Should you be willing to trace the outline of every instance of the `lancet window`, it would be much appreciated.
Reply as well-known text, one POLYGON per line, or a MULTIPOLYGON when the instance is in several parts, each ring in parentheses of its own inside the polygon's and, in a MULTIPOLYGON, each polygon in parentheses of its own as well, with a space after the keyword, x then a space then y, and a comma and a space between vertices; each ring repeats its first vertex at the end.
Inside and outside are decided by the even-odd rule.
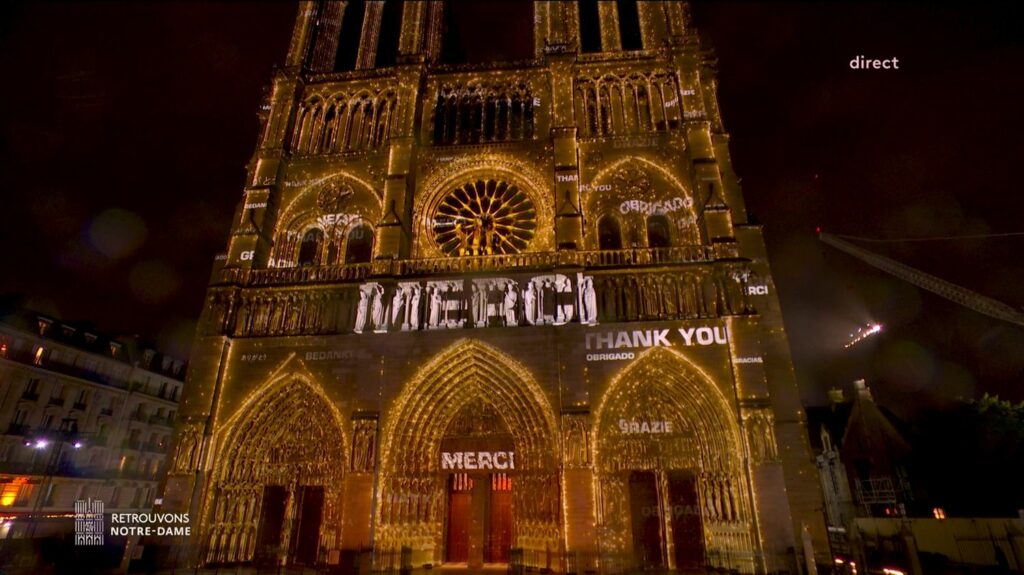
POLYGON ((481 83, 462 86, 445 85, 440 89, 434 113, 434 142, 441 145, 510 141, 529 139, 534 137, 534 100, 530 87, 524 83, 509 82, 504 84, 485 85, 481 83))
POLYGON ((581 124, 582 135, 586 137, 631 134, 663 131, 677 128, 681 125, 680 94, 675 76, 667 72, 647 72, 620 76, 612 73, 597 77, 583 76, 577 79, 575 93, 576 112, 581 124))
POLYGON ((326 99, 315 96, 300 106, 290 148, 299 154, 326 154, 376 149, 386 144, 392 126, 396 103, 396 93, 391 89, 372 94, 364 90, 351 97, 339 94, 326 99))

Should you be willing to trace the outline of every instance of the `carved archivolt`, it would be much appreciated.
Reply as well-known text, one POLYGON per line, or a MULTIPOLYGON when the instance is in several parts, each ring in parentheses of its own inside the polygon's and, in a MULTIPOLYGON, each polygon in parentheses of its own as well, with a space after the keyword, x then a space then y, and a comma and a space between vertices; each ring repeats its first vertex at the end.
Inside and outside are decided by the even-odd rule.
MULTIPOLYGON (((272 551, 256 548, 256 535, 266 486, 280 486, 286 489, 288 502, 293 501, 303 486, 322 487, 324 491, 323 519, 320 534, 320 553, 337 547, 340 541, 342 481, 346 466, 348 443, 340 414, 318 385, 308 375, 284 373, 277 376, 252 395, 234 415, 227 419, 216 442, 216 453, 202 517, 200 540, 204 546, 204 560, 208 563, 225 563, 250 561, 257 555, 272 551)), ((288 541, 288 530, 297 506, 289 502, 281 540, 288 541)))
MULTIPOLYGON (((743 436, 737 421, 737 411, 709 377, 678 352, 665 348, 651 348, 619 373, 611 383, 594 415, 595 425, 594 459, 600 536, 603 548, 625 552, 631 549, 631 529, 629 521, 629 476, 634 471, 653 472, 659 484, 659 508, 671 505, 665 498, 668 471, 690 471, 696 479, 697 499, 709 561, 718 566, 748 571, 754 567, 750 559, 756 549, 753 530, 751 498, 742 456, 743 436), (720 564, 721 557, 745 557, 720 564)), ((666 534, 665 541, 670 541, 671 521, 663 524, 666 534)))
POLYGON ((377 546, 385 551, 411 547, 414 563, 437 563, 441 558, 447 473, 441 469, 441 443, 446 434, 459 427, 455 419, 468 408, 500 415, 500 428, 510 434, 515 452, 515 472, 511 471, 515 494, 513 546, 534 549, 557 548, 559 496, 556 460, 558 445, 557 425, 550 401, 525 367, 498 349, 474 340, 461 340, 436 356, 418 371, 389 409, 382 433, 381 478, 378 496, 383 503, 378 512, 377 546))

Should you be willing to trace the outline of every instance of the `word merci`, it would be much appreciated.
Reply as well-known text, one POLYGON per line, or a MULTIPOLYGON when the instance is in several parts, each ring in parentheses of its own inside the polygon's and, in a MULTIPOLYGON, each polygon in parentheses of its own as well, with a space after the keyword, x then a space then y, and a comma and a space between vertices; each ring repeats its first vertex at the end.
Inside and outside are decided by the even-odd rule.
POLYGON ((887 70, 892 69, 898 69, 898 59, 895 57, 888 59, 881 60, 877 59, 867 59, 864 55, 859 55, 850 61, 850 69, 883 69, 887 70))
POLYGON ((476 470, 489 469, 515 469, 514 460, 514 451, 501 451, 497 452, 442 452, 442 469, 476 470))
POLYGON ((620 432, 624 434, 648 434, 673 433, 673 425, 671 421, 637 421, 619 420, 618 425, 620 432))

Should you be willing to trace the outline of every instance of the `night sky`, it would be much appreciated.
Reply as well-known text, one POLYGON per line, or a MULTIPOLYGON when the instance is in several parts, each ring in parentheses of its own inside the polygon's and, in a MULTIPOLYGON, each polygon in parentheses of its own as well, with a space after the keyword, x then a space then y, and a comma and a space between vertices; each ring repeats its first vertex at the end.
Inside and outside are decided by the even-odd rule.
MULTIPOLYGON (((981 316, 888 276, 818 242, 813 229, 876 239, 1023 232, 1024 195, 1018 174, 1024 155, 1024 25, 1010 5, 954 9, 916 5, 699 3, 693 9, 696 24, 713 44, 719 58, 721 108, 749 209, 764 227, 805 400, 820 404, 824 390, 865 376, 879 399, 902 412, 988 391, 1016 401, 1024 398, 1024 328, 981 316), (853 71, 847 64, 855 56, 899 58, 900 71, 853 71), (887 325, 883 334, 844 351, 845 335, 873 320, 887 325)), ((0 235, 0 293, 27 293, 24 304, 69 320, 89 319, 108 332, 142 335, 185 358, 214 255, 224 249, 234 207, 241 196, 245 166, 256 144, 258 107, 275 65, 283 61, 297 5, 276 2, 241 4, 155 3, 3 5, 0 9, 0 58, 6 75, 0 105, 2 204, 0 235)), ((1024 235, 997 239, 861 244, 866 247, 1017 307, 1024 305, 1024 235)))

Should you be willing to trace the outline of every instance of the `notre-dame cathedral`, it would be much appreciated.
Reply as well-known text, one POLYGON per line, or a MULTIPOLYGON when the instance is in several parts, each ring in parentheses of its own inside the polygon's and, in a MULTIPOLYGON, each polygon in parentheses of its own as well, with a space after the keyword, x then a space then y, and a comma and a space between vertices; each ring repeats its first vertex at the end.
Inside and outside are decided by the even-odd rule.
POLYGON ((174 542, 197 564, 354 565, 377 570, 498 564, 568 573, 724 569, 747 573, 795 573, 828 556, 820 493, 809 452, 794 371, 760 227, 749 220, 718 107, 714 55, 699 40, 684 1, 540 1, 496 8, 472 2, 306 0, 300 3, 284 67, 276 69, 261 112, 262 126, 223 256, 217 256, 200 321, 163 498, 163 510, 190 512, 193 535, 174 542))

